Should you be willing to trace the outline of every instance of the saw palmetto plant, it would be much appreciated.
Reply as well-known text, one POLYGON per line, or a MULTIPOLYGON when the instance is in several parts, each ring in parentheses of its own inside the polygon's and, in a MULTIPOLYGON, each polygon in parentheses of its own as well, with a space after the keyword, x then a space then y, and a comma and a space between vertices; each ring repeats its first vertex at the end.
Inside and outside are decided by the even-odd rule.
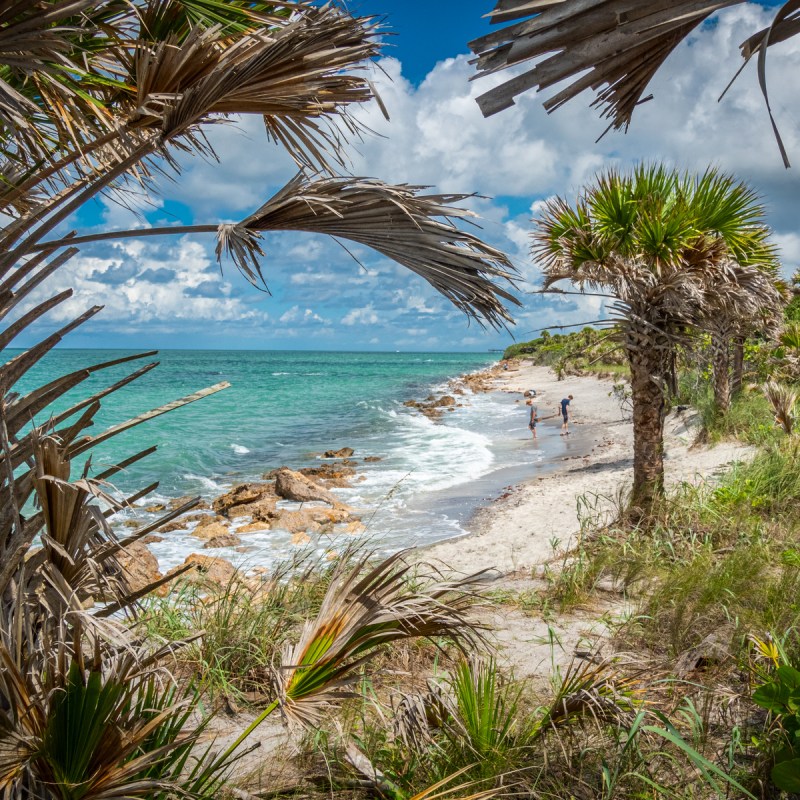
MULTIPOLYGON (((136 600, 158 584, 132 592, 117 561, 120 551, 197 504, 193 500, 121 540, 112 529, 113 516, 152 492, 155 484, 123 497, 111 489, 111 479, 155 450, 144 446, 115 465, 92 466, 94 448, 126 430, 224 389, 226 384, 209 387, 101 431, 91 431, 102 402, 158 365, 151 360, 99 390, 81 392, 90 378, 120 365, 151 358, 148 352, 87 365, 39 386, 30 372, 59 342, 103 310, 96 304, 55 330, 49 320, 72 296, 57 274, 84 242, 114 238, 102 235, 81 236, 74 215, 101 193, 152 192, 156 175, 178 175, 178 156, 214 156, 204 132, 208 125, 234 121, 241 113, 260 116, 267 136, 289 151, 300 174, 241 223, 199 225, 196 231, 216 233, 219 260, 230 258, 250 282, 262 284, 262 238, 279 229, 318 232, 366 244, 419 274, 472 318, 495 327, 508 322, 514 273, 506 256, 453 224, 468 213, 456 205, 464 196, 423 194, 422 189, 343 175, 348 139, 363 133, 350 109, 375 97, 362 69, 379 53, 380 26, 374 18, 354 16, 335 4, 242 2, 238 0, 20 0, 0 9, 0 322, 0 350, 5 351, 35 325, 53 330, 16 354, 7 355, 0 370, 0 642, 6 663, 0 686, 0 772, 6 797, 133 797, 154 795, 148 781, 176 748, 159 745, 179 709, 133 730, 119 721, 145 691, 135 668, 120 677, 113 665, 141 650, 129 629, 111 620, 136 613, 136 600), (87 731, 81 755, 71 754, 62 712, 70 708, 91 709, 103 730, 87 731), (110 746, 118 739, 125 742, 125 753, 110 746), (100 773, 117 776, 100 784, 100 773), (62 654, 55 670, 51 654, 62 654)), ((408 598, 414 617, 404 622, 406 632, 441 631, 418 603, 408 598)), ((157 776, 163 791, 192 792, 183 769, 157 776)), ((366 605, 378 588, 363 587, 366 605)), ((228 758, 216 758, 212 765, 224 771, 228 758)), ((142 672, 149 657, 134 658, 142 672)), ((179 235, 179 228, 148 233, 179 235)), ((158 691, 147 689, 156 707, 158 691)))
POLYGON ((434 570, 426 575, 403 561, 402 552, 371 566, 368 555, 334 575, 316 619, 307 621, 297 642, 284 646, 281 661, 276 670, 275 698, 230 747, 222 758, 232 757, 237 748, 258 725, 278 708, 289 721, 311 728, 318 722, 322 711, 334 701, 353 696, 353 684, 364 677, 362 668, 380 647, 405 639, 420 637, 434 641, 445 636, 466 651, 482 642, 480 629, 469 613, 477 598, 475 590, 482 577, 480 573, 456 581, 445 580, 434 570))
MULTIPOLYGON (((564 82, 563 87, 544 102, 549 113, 588 89, 596 93, 592 105, 601 109, 602 116, 611 120, 609 127, 627 129, 637 105, 653 98, 643 96, 652 78, 679 44, 701 24, 718 11, 750 2, 746 0, 643 0, 633 3, 623 0, 544 0, 532 3, 528 0, 500 0, 489 16, 498 25, 509 24, 471 42, 479 77, 524 64, 534 64, 525 72, 498 84, 477 99, 483 114, 489 116, 513 105, 515 96, 532 89, 545 90, 564 82)), ((796 35, 800 30, 800 4, 795 0, 785 0, 779 7, 769 27, 755 32, 739 46, 745 64, 756 57, 759 80, 781 154, 787 167, 789 162, 770 108, 766 77, 766 56, 769 47, 796 35)))
POLYGON ((780 307, 780 294, 774 284, 775 255, 758 197, 743 184, 712 169, 697 177, 653 165, 639 167, 629 174, 606 172, 582 192, 574 207, 561 199, 550 200, 537 223, 532 251, 544 270, 545 288, 567 279, 579 288, 607 294, 609 310, 616 319, 616 332, 627 356, 631 372, 634 436, 634 475, 630 507, 646 514, 664 492, 663 425, 667 409, 666 388, 677 344, 688 342, 689 328, 703 328, 705 320, 719 315, 736 316, 744 307, 766 315, 773 306, 780 307))
MULTIPOLYGON (((534 708, 525 693, 525 683, 515 681, 499 667, 494 659, 473 654, 456 664, 448 678, 429 681, 427 692, 401 695, 392 708, 380 708, 375 729, 367 718, 364 729, 345 734, 343 763, 383 795, 403 800, 427 785, 435 785, 458 773, 471 789, 513 796, 548 796, 548 781, 559 782, 557 777, 548 775, 550 755, 569 748, 565 743, 572 731, 624 727, 633 721, 639 704, 635 684, 615 673, 609 665, 573 664, 563 673, 548 704, 534 708)), ((573 790, 579 782, 561 778, 573 790)), ((586 736, 581 738, 581 747, 588 747, 586 736)))

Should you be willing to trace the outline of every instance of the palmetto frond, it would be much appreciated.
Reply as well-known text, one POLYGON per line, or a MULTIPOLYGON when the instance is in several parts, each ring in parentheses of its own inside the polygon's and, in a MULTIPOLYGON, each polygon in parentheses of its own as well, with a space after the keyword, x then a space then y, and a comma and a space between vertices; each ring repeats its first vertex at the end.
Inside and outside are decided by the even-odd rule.
MULTIPOLYGON (((513 105, 515 96, 532 89, 547 89, 566 80, 568 84, 543 103, 547 111, 553 111, 586 89, 592 89, 596 95, 592 105, 599 107, 614 128, 627 128, 637 105, 651 98, 642 96, 652 78, 673 50, 701 23, 719 10, 742 3, 747 0, 644 0, 632 3, 627 0, 499 0, 491 16, 493 23, 509 25, 471 42, 479 77, 539 59, 527 72, 501 83, 478 98, 478 103, 484 115, 489 116, 513 105)), ((793 0, 781 5, 770 28, 756 32, 740 46, 745 61, 757 53, 759 76, 765 88, 764 66, 767 47, 800 33, 800 6, 793 0)))
POLYGON ((775 420, 788 436, 792 434, 796 421, 796 407, 799 393, 794 389, 784 384, 769 380, 763 387, 764 395, 770 403, 775 414, 775 420))
POLYGON ((17 139, 15 152, 23 158, 31 154, 45 157, 58 141, 81 142, 111 126, 111 115, 104 107, 101 96, 118 81, 109 70, 103 75, 89 67, 91 61, 106 53, 109 61, 119 42, 115 25, 129 11, 123 2, 100 3, 95 0, 17 0, 6 4, 0 12, 0 141, 6 143, 13 138, 17 139))
POLYGON ((585 189, 574 208, 559 197, 546 203, 534 234, 533 253, 543 268, 546 287, 566 278, 581 287, 609 290, 626 307, 657 308, 678 324, 696 324, 705 312, 756 313, 757 308, 778 309, 782 299, 775 285, 777 262, 774 246, 769 242, 769 229, 763 222, 763 206, 755 193, 729 176, 710 170, 697 178, 656 166, 641 166, 628 176, 610 170, 585 189))
POLYGON ((260 246, 253 236, 254 232, 290 230, 324 234, 370 247, 421 276, 465 313, 496 326, 511 319, 502 301, 518 304, 515 296, 493 281, 512 281, 514 269, 507 257, 472 234, 455 226, 450 218, 470 218, 473 213, 453 205, 466 199, 468 195, 423 195, 424 187, 386 184, 374 179, 345 177, 308 179, 300 174, 263 206, 234 228, 223 230, 227 248, 248 277, 253 277, 252 266, 260 253, 260 246), (235 234, 239 241, 238 257, 231 244, 235 234))
POLYGON ((180 43, 174 35, 146 48, 139 47, 135 57, 133 82, 139 93, 132 106, 131 127, 157 127, 165 140, 182 134, 211 115, 256 114, 263 116, 268 134, 285 147, 302 166, 328 168, 328 155, 342 163, 342 130, 357 134, 360 128, 346 111, 351 104, 365 102, 375 97, 370 83, 356 72, 362 64, 379 54, 378 25, 370 18, 354 18, 332 6, 317 8, 308 5, 297 17, 275 21, 275 25, 227 43, 224 27, 195 28, 180 43), (342 127, 330 126, 329 119, 338 118, 342 127))
POLYGON ((409 565, 402 561, 403 554, 399 553, 370 568, 366 558, 335 577, 324 599, 316 620, 307 622, 297 643, 286 647, 278 673, 277 686, 280 708, 288 718, 304 724, 313 724, 326 703, 349 693, 349 687, 359 679, 359 667, 376 648, 402 639, 421 637, 433 639, 448 637, 465 648, 475 647, 482 637, 469 612, 476 602, 474 591, 480 575, 473 575, 457 581, 445 581, 435 574, 431 577, 413 576, 409 565))
POLYGON ((265 254, 262 233, 282 231, 297 231, 322 234, 370 247, 421 276, 458 308, 474 319, 499 327, 512 320, 505 303, 519 305, 519 301, 505 286, 513 287, 517 271, 504 253, 482 241, 478 236, 457 226, 453 220, 475 218, 475 213, 457 205, 471 196, 423 194, 426 187, 387 184, 377 179, 352 177, 309 177, 300 173, 259 209, 238 223, 115 231, 41 243, 36 249, 48 249, 56 246, 121 238, 215 232, 217 236, 216 257, 229 256, 253 285, 264 285, 261 262, 265 254))
POLYGON ((276 698, 221 755, 222 761, 230 757, 247 737, 278 707, 289 721, 313 728, 327 704, 353 695, 352 686, 361 678, 362 670, 381 647, 397 641, 420 637, 435 641, 446 637, 465 651, 483 640, 479 624, 470 614, 479 599, 475 592, 482 572, 456 580, 445 580, 431 567, 426 575, 421 564, 413 572, 401 551, 373 566, 367 553, 355 563, 342 563, 334 575, 315 619, 306 621, 298 641, 285 645, 275 679, 276 698))
MULTIPOLYGON (((27 66, 25 75, 18 75, 13 62, 0 69, 0 82, 6 77, 6 104, 0 91, 0 146, 19 169, 23 186, 31 182, 39 171, 68 183, 78 175, 97 176, 136 152, 139 172, 148 175, 143 160, 155 154, 170 159, 164 143, 207 151, 207 145, 198 135, 197 126, 238 113, 262 115, 268 134, 305 167, 330 169, 330 163, 343 164, 346 137, 361 134, 361 127, 348 113, 348 106, 375 98, 371 83, 358 73, 366 62, 379 54, 380 25, 371 17, 353 17, 332 4, 320 7, 307 3, 285 3, 277 7, 262 3, 244 4, 237 0, 161 0, 143 5, 69 0, 59 5, 33 0, 15 5, 36 19, 30 50, 15 53, 27 66), (36 46, 47 50, 49 40, 55 41, 51 61, 60 71, 47 85, 60 94, 57 99, 38 87, 29 99, 22 93, 37 82, 45 81, 49 73, 38 66, 36 46), (80 62, 80 67, 58 67, 63 62, 80 62)), ((0 18, 0 47, 4 33, 13 45, 14 18, 4 27, 0 18)), ((10 187, 15 202, 19 195, 16 181, 10 187)), ((131 175, 133 165, 128 165, 119 176, 131 175)))
POLYGON ((196 723, 199 697, 192 687, 179 689, 167 672, 147 665, 160 656, 130 643, 118 650, 88 637, 83 643, 92 653, 75 652, 73 636, 86 634, 79 625, 62 625, 43 661, 20 664, 4 644, 0 644, 0 694, 4 700, 0 713, 0 789, 7 798, 56 797, 107 800, 112 797, 147 798, 158 796, 214 797, 220 777, 209 769, 213 760, 196 745, 208 722, 196 723), (191 794, 196 789, 207 789, 206 793, 191 794), (50 794, 56 785, 59 794, 50 794))

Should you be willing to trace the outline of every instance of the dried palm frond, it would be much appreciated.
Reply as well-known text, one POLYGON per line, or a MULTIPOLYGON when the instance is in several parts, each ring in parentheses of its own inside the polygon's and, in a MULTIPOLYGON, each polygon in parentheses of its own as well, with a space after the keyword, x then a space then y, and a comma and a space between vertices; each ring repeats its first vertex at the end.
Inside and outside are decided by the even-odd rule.
POLYGON ((788 435, 792 434, 796 420, 795 412, 798 396, 797 391, 784 384, 773 381, 769 381, 762 386, 764 395, 772 406, 775 416, 775 421, 784 431, 788 435))
MULTIPOLYGON (((627 128, 637 105, 652 98, 642 96, 652 78, 675 48, 699 25, 717 11, 747 0, 646 0, 634 3, 629 0, 499 0, 491 15, 492 23, 512 23, 471 42, 479 78, 547 55, 526 72, 502 83, 479 97, 477 102, 486 117, 513 105, 515 96, 531 89, 547 89, 563 81, 571 81, 543 104, 548 111, 553 111, 586 89, 594 90, 596 96, 591 105, 602 108, 602 116, 611 119, 610 128, 627 128)), ((740 46, 745 62, 757 53, 759 78, 771 119, 765 76, 765 61, 767 47, 797 34, 800 30, 800 3, 790 0, 782 5, 770 27, 756 33, 740 46)), ((788 160, 773 120, 773 127, 785 164, 788 160)))
MULTIPOLYGON (((146 186, 153 173, 178 168, 171 149, 214 155, 199 126, 225 120, 230 114, 253 113, 263 116, 269 136, 285 147, 300 165, 331 170, 331 163, 343 165, 345 139, 362 134, 362 126, 349 115, 348 105, 375 99, 374 86, 357 72, 379 53, 381 28, 375 18, 353 16, 332 5, 320 6, 307 2, 281 4, 243 3, 239 0, 158 0, 139 8, 117 1, 105 4, 97 3, 81 12, 82 30, 78 41, 70 39, 72 17, 57 17, 58 4, 45 4, 62 24, 48 23, 49 36, 62 33, 69 59, 81 60, 79 98, 94 114, 63 102, 43 102, 38 93, 15 128, 4 130, 0 114, 0 149, 12 167, 0 199, 5 209, 23 215, 17 226, 30 227, 63 203, 62 186, 70 197, 81 191, 79 205, 102 188, 123 188, 130 179, 146 186), (42 140, 27 141, 28 129, 42 140)), ((62 4, 65 15, 76 4, 62 4)), ((31 7, 42 5, 44 0, 33 0, 31 7)), ((32 59, 33 75, 40 75, 32 59)))
POLYGON ((571 724, 580 719, 584 718, 598 722, 620 722, 630 719, 641 704, 640 691, 635 680, 615 673, 610 664, 604 663, 597 665, 582 661, 579 665, 570 664, 560 681, 554 697, 537 722, 537 732, 553 731, 571 724))
POLYGON ((376 179, 352 177, 309 177, 299 172, 293 179, 259 209, 238 223, 115 231, 44 242, 33 249, 50 249, 68 242, 81 243, 123 238, 210 232, 217 233, 216 258, 228 255, 253 285, 264 285, 260 259, 264 256, 261 234, 270 231, 301 231, 328 235, 336 239, 345 239, 372 248, 421 276, 458 308, 472 318, 499 328, 513 319, 503 303, 520 305, 520 301, 501 284, 514 287, 516 269, 504 253, 484 242, 477 236, 456 226, 453 220, 475 218, 474 212, 454 204, 468 200, 470 195, 452 194, 444 195, 422 194, 426 187, 387 184, 376 179))
MULTIPOLYGON (((99 27, 109 16, 97 0, 61 0, 57 3, 38 0, 18 0, 0 9, 0 63, 4 67, 0 79, 0 138, 6 139, 16 135, 23 147, 18 150, 40 155, 47 154, 49 142, 62 136, 77 143, 108 126, 111 120, 102 105, 90 96, 91 88, 99 88, 80 61, 91 52, 90 38, 103 39, 103 47, 111 51, 117 41, 108 28, 98 36, 99 27)), ((111 16, 117 16, 119 5, 111 2, 111 16)), ((113 77, 108 75, 107 84, 113 83, 113 77)))
POLYGON ((186 135, 193 127, 211 115, 260 114, 264 119, 268 133, 287 149, 301 167, 330 169, 328 157, 343 164, 343 130, 356 135, 362 128, 348 115, 348 106, 374 99, 373 85, 355 72, 363 63, 379 54, 379 25, 371 18, 356 18, 330 5, 320 8, 306 6, 303 13, 271 29, 245 36, 226 46, 220 47, 221 26, 194 30, 178 45, 177 37, 167 38, 148 48, 139 48, 134 63, 134 83, 139 91, 128 124, 133 128, 159 128, 165 141, 186 135), (331 126, 325 121, 335 118, 343 125, 331 126))
POLYGON ((301 173, 259 209, 232 229, 225 229, 226 241, 238 235, 240 245, 235 251, 229 246, 231 254, 240 258, 235 262, 249 277, 253 277, 252 267, 261 251, 253 237, 253 232, 292 230, 326 234, 338 239, 346 239, 370 247, 420 275, 457 307, 475 319, 483 320, 496 327, 511 319, 502 302, 520 303, 512 294, 492 281, 497 278, 511 282, 515 271, 507 257, 472 234, 456 227, 450 220, 474 216, 470 211, 453 205, 466 199, 468 195, 421 195, 425 187, 403 185, 393 186, 374 179, 344 177, 308 179, 301 173))

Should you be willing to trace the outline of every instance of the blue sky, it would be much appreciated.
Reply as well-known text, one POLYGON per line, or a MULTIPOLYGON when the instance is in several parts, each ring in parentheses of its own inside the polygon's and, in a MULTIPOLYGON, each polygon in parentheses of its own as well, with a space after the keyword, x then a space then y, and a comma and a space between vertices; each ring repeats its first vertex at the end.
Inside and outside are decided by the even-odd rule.
MULTIPOLYGON (((524 95, 514 108, 485 121, 473 98, 489 86, 471 81, 466 43, 490 29, 483 16, 494 5, 490 0, 348 0, 354 14, 384 14, 397 35, 387 38, 386 57, 372 76, 392 118, 387 124, 373 104, 358 111, 360 118, 378 134, 353 143, 351 172, 390 181, 432 185, 439 192, 477 192, 489 198, 470 201, 470 207, 481 215, 482 237, 509 253, 520 271, 522 307, 513 336, 524 339, 540 327, 594 320, 603 313, 593 302, 532 297, 539 273, 527 255, 531 221, 541 201, 556 194, 570 197, 603 166, 661 158, 683 167, 703 169, 710 162, 741 175, 762 191, 789 272, 800 263, 800 240, 795 213, 800 198, 795 171, 783 171, 752 69, 746 71, 722 104, 715 101, 738 65, 738 43, 769 18, 765 10, 754 5, 732 9, 698 32, 674 54, 652 86, 656 101, 640 107, 629 135, 613 134, 595 143, 604 126, 585 95, 552 116, 544 113, 538 96, 524 95)), ((363 248, 355 248, 361 267, 338 246, 322 237, 276 234, 264 240, 264 271, 272 296, 256 291, 227 263, 221 273, 215 261, 213 237, 153 238, 86 246, 59 278, 77 292, 64 309, 64 321, 97 301, 106 304, 105 311, 65 343, 73 347, 437 350, 485 350, 510 344, 512 333, 485 331, 465 319, 414 274, 363 248)), ((158 195, 135 216, 108 199, 85 208, 76 219, 78 228, 89 230, 237 220, 259 206, 291 177, 295 169, 283 152, 265 139, 260 121, 250 119, 209 132, 221 163, 183 159, 183 173, 173 182, 161 181, 158 195)), ((791 157, 800 164, 800 108, 792 87, 800 66, 800 39, 774 48, 768 66, 774 107, 791 157)))

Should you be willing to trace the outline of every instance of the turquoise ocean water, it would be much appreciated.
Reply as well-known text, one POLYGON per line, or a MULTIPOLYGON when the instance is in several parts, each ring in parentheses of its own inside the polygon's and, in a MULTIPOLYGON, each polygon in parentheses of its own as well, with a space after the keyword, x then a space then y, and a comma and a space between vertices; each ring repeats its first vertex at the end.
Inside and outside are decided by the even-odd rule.
MULTIPOLYGON (((155 443, 159 451, 113 479, 119 491, 131 492, 157 480, 160 485, 148 503, 193 493, 212 498, 236 483, 258 478, 265 472, 282 464, 295 468, 314 465, 322 451, 347 446, 354 448, 356 461, 374 455, 382 461, 358 466, 364 480, 336 493, 362 513, 370 537, 379 547, 390 549, 439 540, 462 533, 465 516, 479 501, 467 487, 495 472, 541 463, 541 451, 530 447, 523 412, 510 394, 498 393, 464 396, 464 404, 437 424, 403 406, 403 402, 446 390, 447 379, 483 368, 498 359, 490 354, 294 352, 280 351, 163 351, 142 363, 158 359, 160 366, 107 399, 92 433, 220 381, 229 381, 232 387, 122 434, 95 450, 91 458, 96 471, 155 443)), ((122 351, 55 350, 25 377, 27 390, 66 372, 125 355, 122 351)), ((289 534, 272 531, 246 535, 255 549, 246 558, 265 564, 288 554, 289 534)), ((197 539, 176 531, 151 547, 165 568, 181 562, 188 553, 199 548, 197 539)), ((70 403, 123 377, 139 365, 134 362, 99 372, 65 400, 70 403)), ((334 547, 329 537, 321 537, 320 552, 334 547)))

